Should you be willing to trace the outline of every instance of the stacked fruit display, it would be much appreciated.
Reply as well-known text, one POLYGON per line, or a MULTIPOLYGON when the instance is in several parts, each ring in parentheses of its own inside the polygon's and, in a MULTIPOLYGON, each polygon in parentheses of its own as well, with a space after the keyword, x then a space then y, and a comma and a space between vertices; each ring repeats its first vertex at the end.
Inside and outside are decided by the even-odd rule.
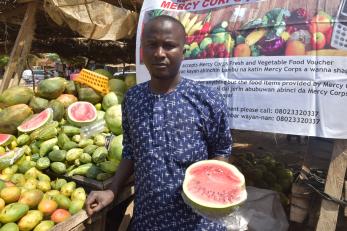
POLYGON ((121 158, 122 148, 121 104, 125 91, 135 83, 135 76, 130 76, 124 80, 114 79, 109 80, 109 85, 111 92, 104 96, 101 95, 91 88, 58 77, 44 80, 38 86, 37 92, 33 92, 30 88, 18 86, 6 89, 0 97, 0 102, 3 108, 0 114, 0 152, 0 169, 9 165, 20 148, 25 149, 28 157, 21 165, 28 167, 36 167, 41 170, 49 169, 58 174, 65 174, 69 176, 81 175, 102 181, 112 176, 116 170, 121 158), (85 137, 81 136, 81 128, 95 124, 104 124, 102 130, 85 137))
POLYGON ((246 179, 246 184, 249 186, 253 186, 261 188, 273 190, 278 192, 284 204, 288 206, 288 201, 287 196, 290 191, 293 180, 293 172, 282 164, 274 159, 271 154, 263 155, 256 155, 250 152, 246 152, 248 153, 235 154, 233 164, 239 168, 244 175, 246 179))
MULTIPOLYGON (((243 25, 239 28, 235 29, 235 22, 229 22, 223 17, 217 17, 223 20, 216 23, 214 19, 211 19, 212 15, 217 16, 216 14, 192 14, 188 12, 179 13, 176 17, 182 24, 185 28, 187 35, 185 47, 185 59, 214 58, 242 57, 257 56, 276 56, 283 55, 287 56, 300 55, 338 55, 345 56, 347 53, 341 50, 331 49, 330 44, 333 28, 333 18, 325 12, 321 11, 314 15, 308 15, 305 9, 299 8, 291 11, 281 8, 276 8, 269 11, 261 18, 255 19, 243 25)), ((225 13, 222 8, 221 13, 225 13)))
POLYGON ((2 170, 0 177, 0 213, 1 231, 16 230, 26 230, 45 231, 50 229, 56 224, 64 221, 74 214, 82 210, 84 204, 86 199, 86 194, 84 189, 76 186, 76 182, 68 182, 63 179, 58 179, 51 181, 50 177, 33 167, 28 170, 22 166, 23 162, 27 159, 27 156, 22 156, 15 164, 2 170))

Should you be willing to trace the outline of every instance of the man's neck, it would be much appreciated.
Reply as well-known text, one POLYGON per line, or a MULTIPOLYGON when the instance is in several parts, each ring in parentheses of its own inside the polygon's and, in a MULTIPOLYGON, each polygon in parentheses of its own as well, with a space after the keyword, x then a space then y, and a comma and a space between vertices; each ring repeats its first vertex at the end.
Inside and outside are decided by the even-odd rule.
POLYGON ((150 82, 149 83, 150 90, 154 93, 159 94, 166 94, 171 92, 175 90, 178 84, 181 80, 181 77, 179 76, 171 79, 165 79, 151 78, 150 82))

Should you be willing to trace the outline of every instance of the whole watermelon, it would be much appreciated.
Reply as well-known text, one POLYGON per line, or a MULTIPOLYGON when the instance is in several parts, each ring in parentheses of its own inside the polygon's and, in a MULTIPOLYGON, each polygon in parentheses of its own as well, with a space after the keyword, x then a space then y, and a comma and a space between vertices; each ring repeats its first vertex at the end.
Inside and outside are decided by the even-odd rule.
POLYGON ((105 119, 107 126, 115 135, 119 135, 123 133, 122 126, 122 116, 121 105, 114 105, 107 109, 104 119, 105 119))
POLYGON ((26 119, 33 114, 33 112, 29 106, 24 104, 17 104, 4 109, 0 113, 0 133, 11 134, 17 134, 17 127, 26 119))
POLYGON ((66 80, 60 77, 56 77, 54 78, 46 79, 44 80, 39 83, 37 91, 39 96, 46 99, 54 99, 61 95, 64 92, 66 84, 66 80))
POLYGON ((33 97, 34 93, 32 89, 27 87, 20 86, 17 86, 6 89, 1 95, 0 98, 0 102, 7 106, 10 106, 18 104, 28 104, 32 97, 33 97))

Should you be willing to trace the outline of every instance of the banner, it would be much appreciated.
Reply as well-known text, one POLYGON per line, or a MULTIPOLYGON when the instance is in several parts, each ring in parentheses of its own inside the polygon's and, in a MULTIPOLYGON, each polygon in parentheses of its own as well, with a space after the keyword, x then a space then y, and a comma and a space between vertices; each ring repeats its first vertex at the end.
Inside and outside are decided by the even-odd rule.
POLYGON ((185 57, 180 70, 183 77, 193 79, 219 91, 226 100, 230 126, 235 129, 336 138, 347 139, 347 122, 344 121, 347 114, 347 0, 280 0, 183 0, 145 0, 141 11, 137 35, 137 52, 136 59, 138 83, 149 80, 150 76, 142 62, 141 51, 141 36, 143 25, 152 17, 164 14, 172 16, 181 21, 186 31, 185 57))

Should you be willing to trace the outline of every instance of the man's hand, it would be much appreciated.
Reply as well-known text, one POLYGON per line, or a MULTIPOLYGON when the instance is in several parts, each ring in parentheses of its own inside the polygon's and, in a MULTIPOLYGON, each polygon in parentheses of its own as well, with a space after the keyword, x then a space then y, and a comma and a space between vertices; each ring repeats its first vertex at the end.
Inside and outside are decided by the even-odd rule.
POLYGON ((104 191, 92 191, 89 195, 86 201, 86 209, 89 216, 90 216, 99 211, 105 207, 112 202, 115 197, 114 192, 110 190, 106 190, 104 191))

